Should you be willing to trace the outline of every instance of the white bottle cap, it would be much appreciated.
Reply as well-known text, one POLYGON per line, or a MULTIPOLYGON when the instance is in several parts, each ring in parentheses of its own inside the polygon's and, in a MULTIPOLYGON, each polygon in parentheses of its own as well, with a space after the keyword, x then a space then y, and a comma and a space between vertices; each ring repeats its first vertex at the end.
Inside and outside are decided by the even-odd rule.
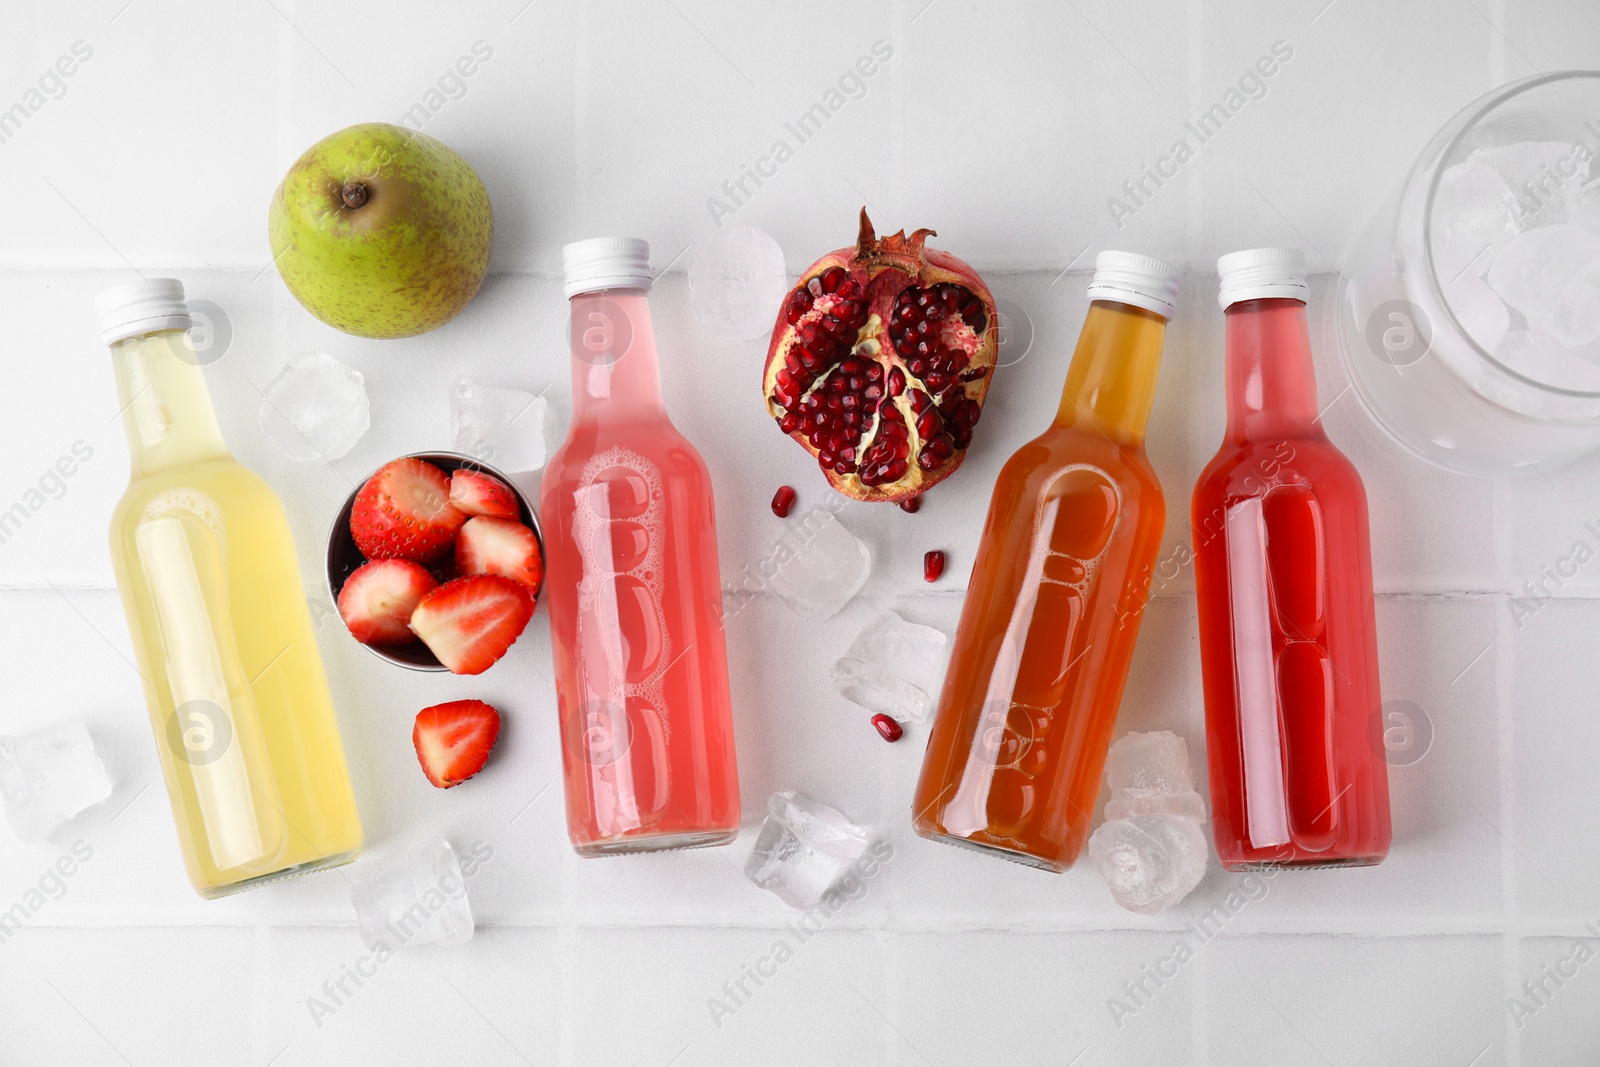
POLYGON ((127 338, 165 329, 188 329, 194 324, 185 303, 184 289, 181 280, 171 278, 155 278, 126 283, 103 290, 93 300, 100 321, 102 342, 108 345, 127 338))
POLYGON ((1257 248, 1230 253, 1220 257, 1217 262, 1220 283, 1219 304, 1225 310, 1232 304, 1247 300, 1270 298, 1284 298, 1307 302, 1309 295, 1303 251, 1291 248, 1257 248))
POLYGON ((563 247, 564 289, 568 299, 581 293, 616 288, 649 288, 654 278, 649 263, 649 245, 645 240, 634 238, 593 238, 568 244, 563 247))
POLYGON ((1159 259, 1131 252, 1108 250, 1097 254, 1094 277, 1087 293, 1090 300, 1110 300, 1146 309, 1170 320, 1173 316, 1183 272, 1159 259))

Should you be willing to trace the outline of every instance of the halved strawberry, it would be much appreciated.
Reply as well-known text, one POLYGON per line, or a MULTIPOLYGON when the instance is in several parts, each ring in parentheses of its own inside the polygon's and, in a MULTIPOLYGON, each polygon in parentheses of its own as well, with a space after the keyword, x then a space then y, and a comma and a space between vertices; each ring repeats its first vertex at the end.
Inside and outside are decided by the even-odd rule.
POLYGON ((536 596, 542 581, 542 563, 538 541, 532 530, 520 523, 490 517, 473 517, 462 527, 455 546, 455 561, 460 574, 499 574, 521 582, 536 596))
POLYGON ((450 477, 449 500, 458 510, 470 516, 485 516, 513 520, 519 519, 520 511, 515 493, 504 482, 484 472, 461 468, 454 471, 450 477))
POLYGON ((416 716, 413 734, 413 743, 421 766, 428 780, 438 788, 450 788, 473 776, 482 769, 497 739, 500 727, 500 716, 494 707, 480 700, 464 699, 427 707, 416 716))
POLYGON ((350 633, 360 642, 371 645, 400 645, 416 640, 409 627, 409 621, 418 602, 438 584, 432 574, 419 564, 406 559, 381 559, 367 562, 352 573, 341 588, 338 598, 338 610, 350 633))
POLYGON ((418 603, 411 616, 410 627, 449 670, 458 674, 479 674, 498 660, 519 636, 534 611, 534 597, 524 585, 504 576, 484 574, 457 578, 435 588, 418 603))
POLYGON ((386 464, 363 485, 353 504, 350 523, 352 536, 363 555, 369 559, 402 558, 428 564, 446 555, 466 517, 449 502, 449 481, 442 470, 419 459, 403 458, 386 464))

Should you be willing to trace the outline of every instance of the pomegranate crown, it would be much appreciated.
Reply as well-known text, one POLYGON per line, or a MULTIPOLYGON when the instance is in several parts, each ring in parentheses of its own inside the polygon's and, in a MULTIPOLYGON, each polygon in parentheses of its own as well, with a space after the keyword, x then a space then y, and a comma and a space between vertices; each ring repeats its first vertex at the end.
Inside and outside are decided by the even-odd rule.
POLYGON ((923 246, 927 237, 937 235, 935 230, 924 228, 915 230, 908 239, 903 230, 881 239, 877 237, 864 205, 860 212, 860 226, 857 245, 856 262, 861 265, 881 264, 894 267, 908 274, 916 275, 923 264, 923 246))

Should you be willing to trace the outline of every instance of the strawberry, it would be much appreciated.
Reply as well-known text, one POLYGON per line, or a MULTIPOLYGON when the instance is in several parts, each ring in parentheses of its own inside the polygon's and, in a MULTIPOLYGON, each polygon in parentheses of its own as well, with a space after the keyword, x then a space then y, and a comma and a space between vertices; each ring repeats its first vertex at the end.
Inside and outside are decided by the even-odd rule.
POLYGON ((520 519, 520 508, 515 494, 504 482, 484 472, 461 468, 450 475, 449 500, 458 510, 470 516, 484 516, 512 520, 520 519))
POLYGON ((500 727, 500 716, 494 707, 480 700, 464 699, 426 707, 416 716, 413 734, 413 743, 421 766, 428 780, 438 788, 450 788, 473 776, 482 769, 497 739, 500 727))
POLYGON ((403 458, 386 464, 363 485, 352 505, 350 531, 361 553, 369 559, 400 558, 431 564, 448 553, 458 530, 466 517, 449 502, 449 481, 440 469, 419 459, 403 458))
POLYGON ((534 598, 525 586, 507 577, 487 574, 456 578, 430 591, 417 605, 409 621, 412 630, 450 671, 459 674, 480 674, 498 660, 521 633, 534 611, 534 598))
POLYGON ((416 640, 408 624, 418 602, 438 584, 432 575, 418 563, 402 559, 380 559, 366 562, 349 576, 338 594, 338 610, 350 633, 361 643, 371 645, 400 645, 416 640))
POLYGON ((455 547, 455 563, 460 574, 499 574, 520 582, 536 595, 542 580, 542 563, 538 541, 532 530, 520 523, 490 517, 473 517, 462 528, 455 547))

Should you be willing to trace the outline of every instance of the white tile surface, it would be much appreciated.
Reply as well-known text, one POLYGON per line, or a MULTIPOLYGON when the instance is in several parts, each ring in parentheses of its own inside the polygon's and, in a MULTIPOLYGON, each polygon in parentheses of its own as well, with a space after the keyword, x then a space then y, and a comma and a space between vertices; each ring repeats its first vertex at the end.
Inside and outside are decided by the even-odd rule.
POLYGON ((1518 631, 1507 625, 1516 697, 1511 712, 1513 802, 1505 847, 1511 850, 1519 905, 1527 916, 1558 922, 1561 931, 1574 930, 1600 913, 1600 858, 1592 847, 1571 845, 1569 834, 1595 817, 1600 805, 1592 788, 1593 755, 1600 740, 1600 726, 1592 714, 1594 687, 1583 682, 1581 664, 1591 644, 1584 634, 1600 617, 1600 605, 1590 601, 1565 601, 1549 604, 1518 631))
POLYGON ((1196 962, 1206 969, 1206 1039, 1210 1062, 1246 1065, 1319 1062, 1388 1065, 1508 1062, 1506 1015, 1500 970, 1503 951, 1500 939, 1488 937, 1311 939, 1276 937, 1219 938, 1196 948, 1196 962))
MULTIPOLYGON (((1600 23, 1591 0, 1480 3, 978 4, 968 0, 734 4, 725 0, 510 0, 341 6, 97 0, 85 5, 13 5, 0 41, 0 112, 39 87, 46 100, 0 148, 0 315, 7 324, 0 511, 39 489, 46 500, 0 548, 0 623, 9 642, 0 732, 84 717, 118 783, 112 798, 37 847, 0 833, 0 917, 22 904, 27 928, 0 941, 0 1063, 1057 1063, 1583 1063, 1599 1037, 1600 964, 1587 962, 1520 1026, 1507 1001, 1600 922, 1593 674, 1600 563, 1570 564, 1579 541, 1600 554, 1596 457, 1540 479, 1495 484, 1440 474, 1396 452, 1358 410, 1332 354, 1333 273, 1313 279, 1312 324, 1327 431, 1364 474, 1371 508, 1384 696, 1420 707, 1434 730, 1426 757, 1392 771, 1396 846, 1378 869, 1278 877, 1120 1028, 1107 1003, 1246 880, 1213 871, 1183 906, 1156 920, 1121 912, 1088 867, 1054 878, 920 841, 905 819, 927 727, 888 747, 828 684, 826 666, 885 609, 952 632, 992 481, 1006 456, 1047 422, 1083 313, 1092 253, 1112 245, 1167 255, 1189 267, 1151 421, 1149 451, 1168 493, 1167 550, 1185 542, 1188 492, 1221 436, 1222 330, 1211 265, 1218 253, 1265 242, 1298 244, 1323 273, 1438 124, 1497 82, 1595 62, 1600 23), (653 299, 666 397, 713 472, 725 578, 758 561, 781 530, 766 501, 785 482, 812 508, 829 498, 809 459, 772 429, 754 396, 765 343, 710 339, 691 317, 683 272, 725 192, 781 138, 796 150, 730 217, 773 233, 793 271, 852 239, 863 202, 883 230, 929 225, 1021 313, 968 463, 914 515, 848 503, 839 514, 876 558, 867 594, 821 625, 757 596, 728 625, 746 825, 731 848, 649 858, 580 862, 565 844, 547 620, 541 612, 504 665, 474 681, 390 669, 347 638, 327 602, 318 565, 330 515, 364 474, 398 453, 448 444, 446 385, 460 373, 549 395, 557 435, 568 407, 559 245, 598 232, 640 232, 671 267, 653 299), (136 273, 172 273, 227 313, 233 346, 207 373, 230 446, 279 491, 291 516, 373 857, 429 833, 493 851, 470 885, 480 933, 467 947, 405 952, 315 1016, 310 1002, 361 963, 345 870, 205 903, 187 889, 105 550, 105 526, 127 474, 114 390, 89 307, 93 293, 136 273), (466 314, 423 338, 378 343, 340 335, 303 313, 269 265, 264 208, 283 170, 316 139, 350 122, 397 119, 422 104, 425 130, 461 151, 484 177, 496 210, 492 274, 466 314), (863 894, 800 944, 792 913, 741 876, 767 793, 797 787, 841 808, 893 851, 863 894), (337 464, 297 465, 275 454, 256 430, 257 389, 300 351, 327 351, 367 376, 374 426, 337 464), (471 694, 504 708, 508 724, 492 764, 470 785, 441 795, 420 776, 408 735, 421 705, 471 694), (1118 227, 1107 205, 1279 40, 1294 50, 1258 95, 1118 227), (890 53, 805 144, 788 128, 881 41, 890 53), (709 1005, 787 938, 796 951, 727 1015, 709 1005), (59 85, 38 82, 80 40, 93 54, 59 85), (47 473, 80 440, 93 455, 59 484, 47 473), (950 554, 946 577, 924 585, 919 560, 930 547, 950 554), (448 72, 479 44, 488 57, 458 83, 448 72), (59 884, 49 872, 76 847, 83 858, 59 884)), ((1146 614, 1118 729, 1173 729, 1204 751, 1192 572, 1165 570, 1146 614)))

